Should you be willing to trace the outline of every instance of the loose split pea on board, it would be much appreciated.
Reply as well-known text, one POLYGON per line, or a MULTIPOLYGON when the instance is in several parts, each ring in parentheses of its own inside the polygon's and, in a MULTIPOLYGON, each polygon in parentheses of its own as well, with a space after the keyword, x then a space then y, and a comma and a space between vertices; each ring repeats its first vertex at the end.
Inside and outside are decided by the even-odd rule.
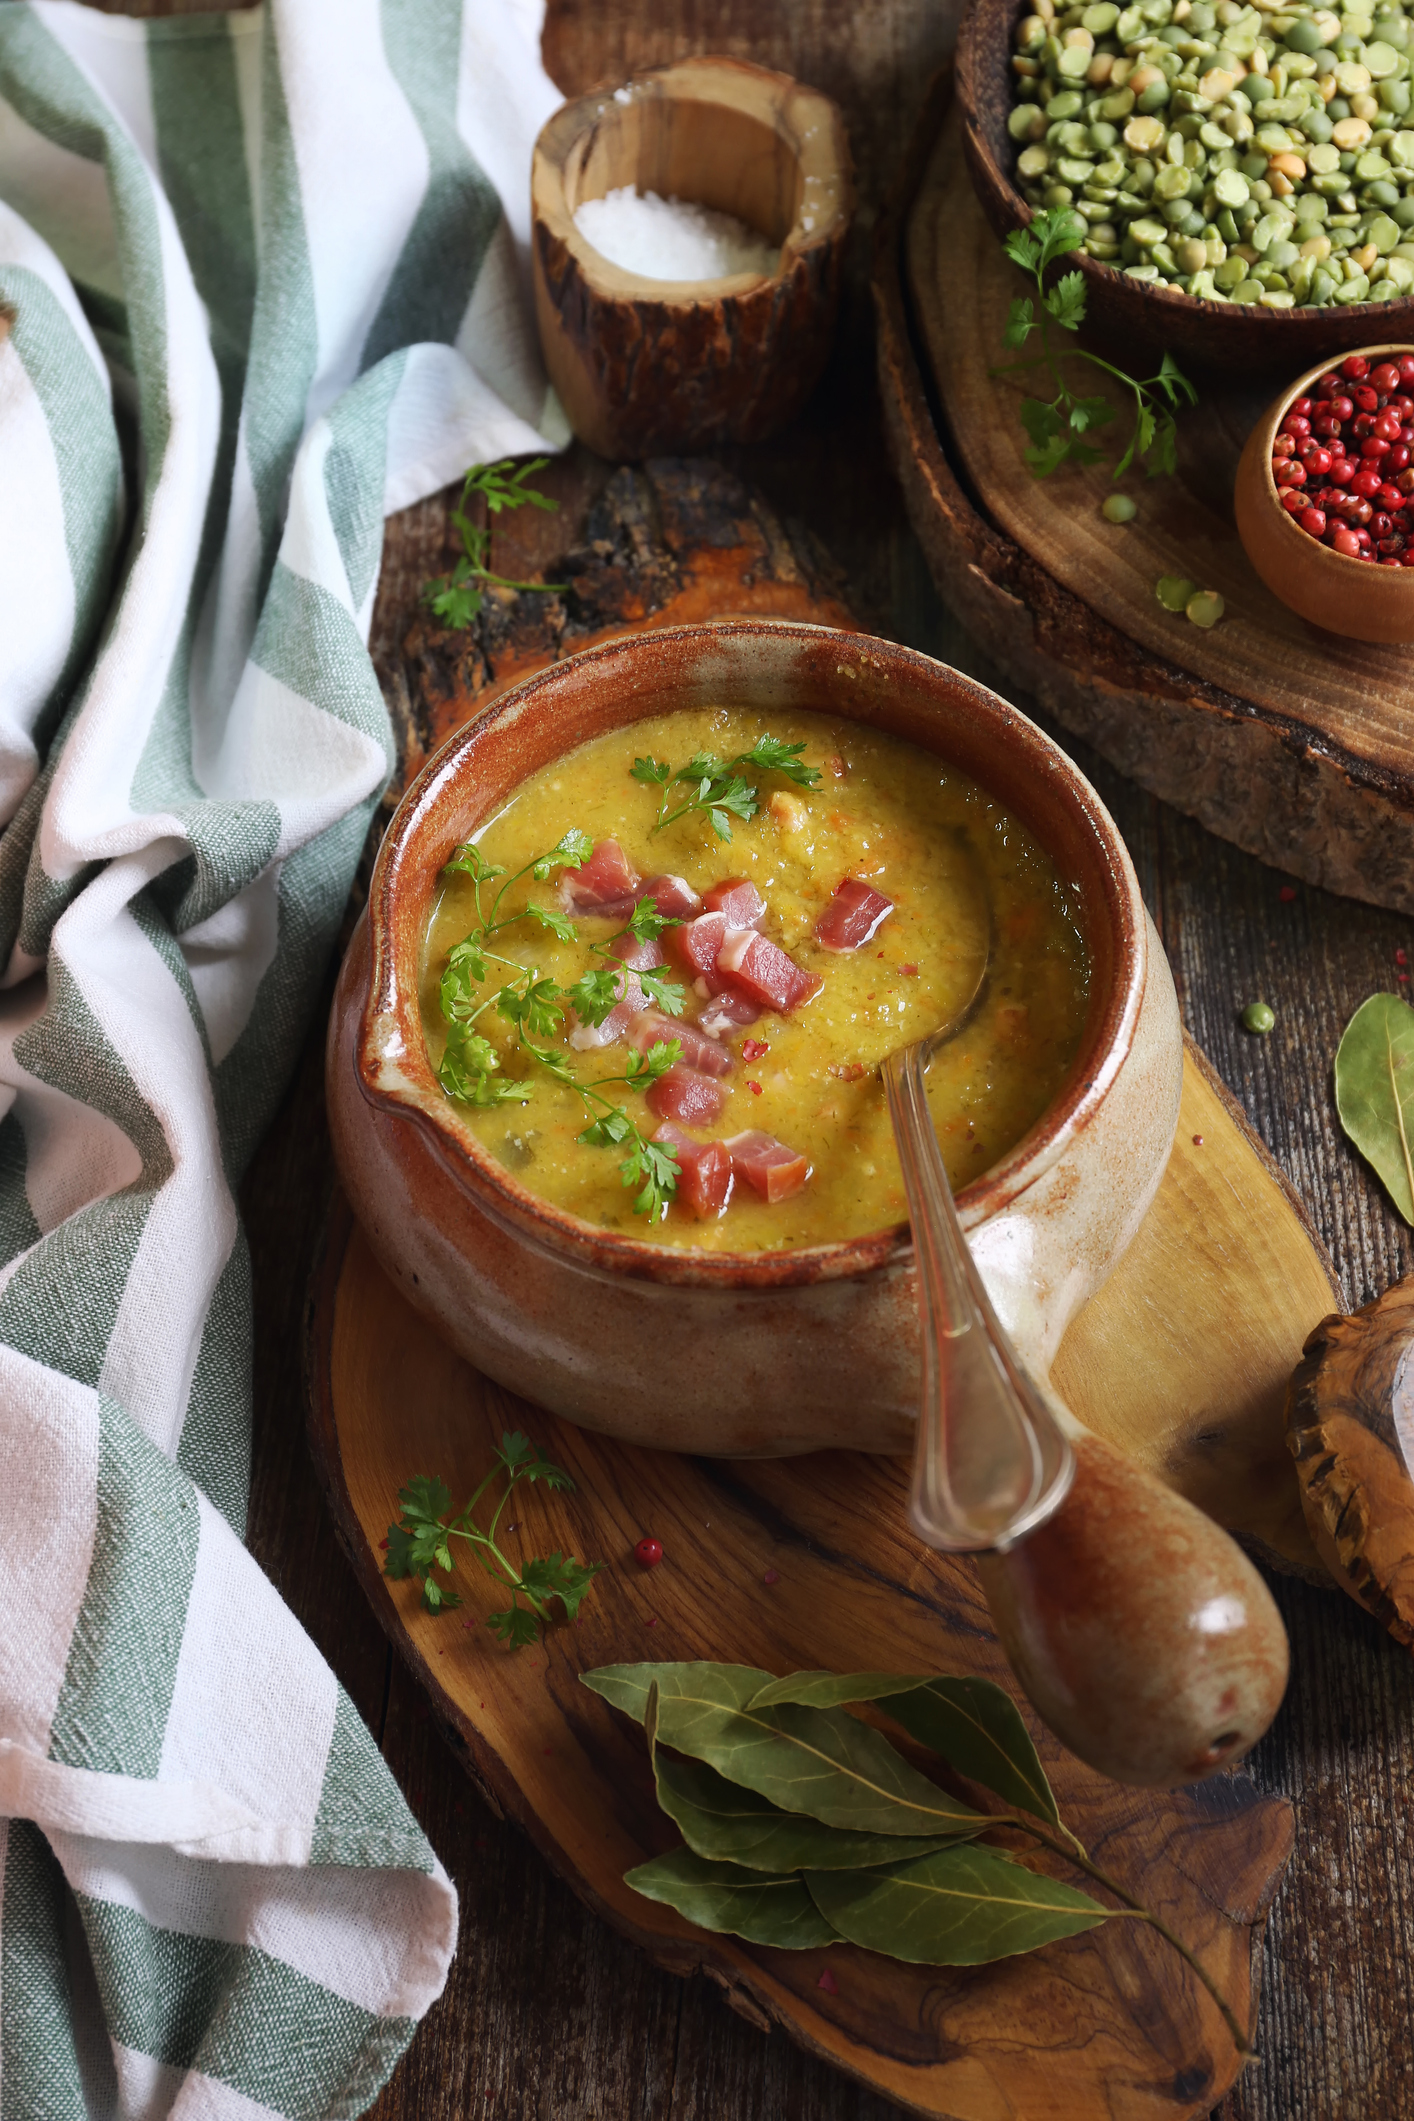
POLYGON ((1122 8, 1109 0, 1057 9, 1053 0, 1041 0, 1017 27, 1013 73, 1017 100, 1009 119, 1022 195, 1035 207, 1072 207, 1087 223, 1084 252, 1141 280, 1163 281, 1197 297, 1279 308, 1399 299, 1414 289, 1414 0, 1360 0, 1328 8, 1307 4, 1266 11, 1231 0, 1147 0, 1122 8))

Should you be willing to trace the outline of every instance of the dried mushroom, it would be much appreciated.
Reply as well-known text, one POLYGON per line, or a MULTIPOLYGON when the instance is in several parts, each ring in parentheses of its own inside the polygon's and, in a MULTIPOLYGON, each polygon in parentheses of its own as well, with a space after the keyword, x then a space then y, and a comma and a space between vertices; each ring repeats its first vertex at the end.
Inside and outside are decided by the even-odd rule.
POLYGON ((1309 1335, 1287 1391, 1287 1441, 1295 1460, 1308 1527, 1315 1546, 1338 1583, 1406 1646, 1414 1645, 1414 1280, 1411 1276, 1354 1315, 1328 1317, 1309 1335))

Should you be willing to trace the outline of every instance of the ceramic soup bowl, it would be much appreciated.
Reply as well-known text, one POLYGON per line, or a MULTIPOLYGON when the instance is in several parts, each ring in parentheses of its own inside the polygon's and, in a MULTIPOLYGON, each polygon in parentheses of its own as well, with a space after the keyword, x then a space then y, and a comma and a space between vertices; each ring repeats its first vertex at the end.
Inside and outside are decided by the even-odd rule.
POLYGON ((1033 723, 993 693, 930 658, 876 639, 807 626, 738 622, 652 632, 580 654, 511 689, 432 758, 399 805, 377 858, 368 905, 339 976, 327 1047, 328 1098, 337 1160, 350 1201, 379 1259, 409 1301, 476 1367, 528 1399, 581 1424, 640 1444, 713 1455, 775 1455, 836 1446, 891 1453, 909 1449, 920 1389, 913 1253, 907 1224, 848 1241, 763 1255, 671 1249, 596 1227, 541 1200, 487 1152, 438 1085, 423 1042, 418 993, 422 946, 445 860, 529 774, 590 738, 676 707, 724 705, 816 711, 882 727, 957 765, 1017 814, 1076 888, 1092 969, 1091 1003, 1079 1051, 1058 1096, 1029 1133, 959 1196, 959 1210, 995 1306, 1033 1377, 1043 1384, 1066 1326, 1130 1243, 1160 1181, 1174 1134, 1183 1060, 1173 982, 1117 830, 1083 775, 1033 723))

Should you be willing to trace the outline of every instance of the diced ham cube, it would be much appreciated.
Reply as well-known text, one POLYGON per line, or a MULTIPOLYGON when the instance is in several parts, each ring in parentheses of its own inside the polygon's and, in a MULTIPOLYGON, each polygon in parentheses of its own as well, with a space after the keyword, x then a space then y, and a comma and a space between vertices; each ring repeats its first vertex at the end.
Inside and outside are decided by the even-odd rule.
POLYGON ((848 952, 859 948, 872 937, 893 908, 893 902, 858 879, 845 877, 837 886, 829 904, 817 923, 816 935, 822 946, 834 952, 848 952))
POLYGON ((558 894, 562 908, 571 915, 629 918, 637 901, 640 878, 616 840, 608 839, 596 845, 588 861, 578 868, 562 871, 558 886, 558 894))
POLYGON ((766 905, 753 883, 745 879, 726 879, 713 886, 704 894, 703 905, 708 912, 721 912, 730 926, 757 928, 765 914, 766 905))
POLYGON ((701 912, 704 903, 695 890, 682 877, 666 874, 647 879, 639 888, 638 896, 640 903, 645 897, 653 900, 657 912, 666 919, 686 920, 701 912))
POLYGON ((726 936, 728 924, 724 914, 708 913, 664 932, 668 952, 694 978, 709 978, 714 970, 718 953, 726 936))
POLYGON ((715 968, 717 976, 738 992, 766 1008, 785 1014, 814 996, 823 987, 823 980, 801 969, 779 946, 753 929, 729 931, 718 954, 715 968))
POLYGON ((659 940, 640 940, 629 932, 615 938, 609 946, 610 955, 634 971, 654 970, 666 962, 659 940))
POLYGON ((725 991, 709 1001, 698 1017, 698 1028, 711 1039, 719 1040, 757 1021, 761 1013, 759 1006, 745 996, 725 991))
POLYGON ((596 1027, 580 1021, 571 1009, 572 1028, 569 1033, 569 1045, 580 1051, 594 1050, 607 1046, 625 1038, 635 1020, 648 1006, 646 997, 638 980, 632 971, 626 971, 623 978, 623 994, 600 1025, 596 1027))
POLYGON ((660 1120, 671 1120, 686 1126, 707 1127, 719 1117, 731 1092, 719 1079, 678 1062, 673 1064, 647 1091, 645 1100, 649 1110, 660 1120))
POLYGON ((812 1172, 806 1158, 763 1131, 752 1130, 727 1139, 724 1145, 730 1155, 734 1175, 751 1186, 762 1199, 773 1205, 802 1189, 812 1172))
POLYGON ((676 1040, 681 1045, 683 1061, 689 1066, 709 1075, 723 1076, 731 1071, 734 1060, 729 1052, 701 1031, 700 1026, 680 1023, 653 1008, 647 1008, 637 1017, 629 1033, 629 1043, 645 1055, 655 1042, 676 1040))
POLYGON ((679 1173, 676 1201, 701 1220, 718 1216, 726 1209, 733 1189, 734 1173, 730 1155, 722 1141, 696 1142, 669 1120, 656 1130, 652 1139, 673 1149, 678 1159, 679 1173))

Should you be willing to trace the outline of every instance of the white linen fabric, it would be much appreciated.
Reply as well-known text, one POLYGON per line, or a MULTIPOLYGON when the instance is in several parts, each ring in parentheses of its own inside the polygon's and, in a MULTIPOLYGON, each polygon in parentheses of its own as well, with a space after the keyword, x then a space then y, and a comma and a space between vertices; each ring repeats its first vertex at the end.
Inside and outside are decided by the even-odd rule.
POLYGON ((525 0, 270 0, 265 10, 136 24, 59 0, 0 0, 0 572, 0 2121, 319 2120, 364 2111, 442 1985, 456 1937, 456 1897, 347 1697, 245 1550, 251 1375, 249 1269, 232 1191, 287 1082, 391 753, 388 721, 366 648, 386 515, 481 461, 562 444, 564 424, 540 370, 523 294, 531 141, 558 98, 539 66, 525 0))

